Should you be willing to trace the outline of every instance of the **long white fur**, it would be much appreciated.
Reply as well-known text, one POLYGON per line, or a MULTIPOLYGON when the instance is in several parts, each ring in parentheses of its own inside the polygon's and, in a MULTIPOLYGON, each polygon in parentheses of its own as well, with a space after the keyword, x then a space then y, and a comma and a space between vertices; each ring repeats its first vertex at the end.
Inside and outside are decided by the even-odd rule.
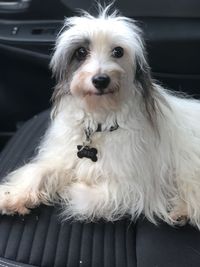
MULTIPOLYGON (((107 74, 117 70, 118 76, 112 79, 120 79, 120 90, 118 94, 117 107, 109 106, 105 96, 92 96, 96 107, 89 108, 82 97, 67 93, 62 96, 56 108, 55 116, 40 146, 37 156, 28 164, 13 172, 6 177, 4 182, 0 187, 0 210, 4 213, 27 213, 29 206, 37 205, 42 202, 47 203, 61 202, 64 218, 73 217, 80 220, 84 219, 91 220, 102 218, 113 221, 129 213, 134 220, 142 213, 152 222, 156 223, 157 218, 165 221, 170 224, 174 223, 176 216, 187 216, 192 224, 200 228, 200 101, 181 98, 173 95, 154 83, 156 102, 156 127, 152 126, 145 114, 142 103, 143 99, 139 89, 134 82, 136 55, 142 63, 145 59, 143 52, 143 45, 138 27, 128 19, 114 14, 108 17, 106 9, 96 18, 87 14, 81 17, 74 17, 66 20, 65 27, 58 39, 55 52, 51 64, 54 72, 58 71, 60 65, 65 64, 65 54, 75 39, 83 35, 91 40, 98 53, 92 55, 81 71, 85 70, 94 75, 101 70, 107 74), (92 146, 98 148, 98 160, 95 164, 88 158, 79 159, 76 154, 78 145, 82 144, 84 139, 84 128, 89 126, 95 132, 98 123, 102 124, 104 131, 92 134, 92 146), (111 60, 106 50, 116 46, 123 46, 126 51, 125 56, 117 61, 111 60), (111 133, 107 130, 117 121, 119 128, 111 133)), ((85 86, 93 89, 88 79, 85 86)), ((69 90, 69 84, 64 84, 66 91, 69 90)), ((79 74, 78 69, 71 79, 79 74)))

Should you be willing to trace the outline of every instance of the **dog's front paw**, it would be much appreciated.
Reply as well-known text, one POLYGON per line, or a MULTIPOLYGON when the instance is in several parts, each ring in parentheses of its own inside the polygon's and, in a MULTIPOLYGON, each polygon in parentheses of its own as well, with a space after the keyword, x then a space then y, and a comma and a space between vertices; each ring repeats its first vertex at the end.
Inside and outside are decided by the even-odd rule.
POLYGON ((103 216, 105 212, 104 203, 106 198, 105 195, 106 189, 104 189, 103 185, 102 187, 98 186, 92 186, 82 183, 73 183, 75 184, 71 185, 68 191, 68 202, 65 211, 63 211, 63 215, 67 218, 68 217, 73 217, 79 220, 83 220, 87 219, 92 220, 96 218, 104 217, 103 216))
POLYGON ((0 185, 0 213, 5 214, 12 214, 17 213, 25 215, 31 211, 29 209, 34 207, 38 205, 41 201, 41 192, 42 188, 41 186, 42 176, 44 168, 41 168, 39 164, 33 163, 29 163, 20 168, 13 172, 11 172, 8 176, 4 178, 4 183, 0 185))
POLYGON ((187 215, 183 215, 175 212, 171 212, 173 213, 170 213, 170 217, 174 224, 175 225, 183 226, 186 225, 189 219, 187 215))
POLYGON ((27 214, 30 212, 30 208, 32 208, 38 205, 39 203, 39 199, 38 195, 34 192, 30 191, 23 191, 23 189, 18 188, 11 185, 1 185, 0 188, 0 213, 5 214, 13 214, 17 213, 23 215, 27 214))
POLYGON ((172 220, 173 224, 183 226, 187 223, 189 219, 188 215, 187 206, 184 202, 180 202, 170 213, 169 216, 170 214, 170 219, 172 220))

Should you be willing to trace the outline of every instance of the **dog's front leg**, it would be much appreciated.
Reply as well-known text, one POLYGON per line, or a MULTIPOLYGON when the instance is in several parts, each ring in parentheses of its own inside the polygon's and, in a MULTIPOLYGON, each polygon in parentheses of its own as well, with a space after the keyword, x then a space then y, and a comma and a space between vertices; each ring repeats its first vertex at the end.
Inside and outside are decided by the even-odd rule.
POLYGON ((17 170, 12 172, 5 178, 0 186, 0 212, 3 214, 15 214, 13 213, 25 214, 29 213, 29 209, 38 205, 42 202, 44 202, 43 195, 45 178, 46 180, 52 173, 52 165, 48 165, 40 162, 34 162, 25 165, 17 170))
POLYGON ((108 183, 102 183, 94 185, 90 184, 87 184, 83 182, 76 182, 69 186, 67 191, 61 197, 68 200, 66 207, 63 211, 64 218, 68 218, 72 217, 81 220, 92 220, 101 218, 105 218, 111 221, 113 216, 112 206, 113 208, 111 197, 109 197, 108 183))

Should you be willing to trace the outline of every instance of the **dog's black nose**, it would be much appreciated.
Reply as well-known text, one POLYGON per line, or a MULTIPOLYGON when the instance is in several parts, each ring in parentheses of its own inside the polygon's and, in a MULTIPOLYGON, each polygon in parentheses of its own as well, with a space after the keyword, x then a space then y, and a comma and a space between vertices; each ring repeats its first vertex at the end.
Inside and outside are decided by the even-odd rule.
POLYGON ((101 91, 104 89, 106 89, 110 82, 110 78, 109 76, 105 74, 100 74, 102 75, 96 75, 92 78, 92 82, 95 87, 96 88, 101 91))

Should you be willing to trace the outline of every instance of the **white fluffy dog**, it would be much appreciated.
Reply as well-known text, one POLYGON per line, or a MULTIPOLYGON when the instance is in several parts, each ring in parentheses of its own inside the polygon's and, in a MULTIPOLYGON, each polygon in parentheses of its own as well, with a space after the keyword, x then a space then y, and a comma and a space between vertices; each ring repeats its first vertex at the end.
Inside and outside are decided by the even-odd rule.
POLYGON ((64 218, 72 217, 79 220, 93 220, 101 218, 113 221, 129 213, 134 220, 142 213, 152 222, 156 223, 157 218, 163 220, 170 224, 174 224, 179 219, 188 218, 192 224, 200 228, 200 101, 181 98, 171 94, 153 82, 146 59, 141 32, 133 20, 119 15, 115 12, 108 16, 108 7, 101 11, 97 18, 85 13, 80 17, 67 18, 64 26, 57 40, 56 47, 51 63, 52 70, 58 81, 53 97, 54 101, 51 124, 41 143, 37 156, 29 163, 8 175, 0 187, 0 209, 3 214, 10 214, 15 213, 24 214, 28 213, 30 208, 43 203, 51 203, 60 202, 63 207, 63 214, 64 218))

